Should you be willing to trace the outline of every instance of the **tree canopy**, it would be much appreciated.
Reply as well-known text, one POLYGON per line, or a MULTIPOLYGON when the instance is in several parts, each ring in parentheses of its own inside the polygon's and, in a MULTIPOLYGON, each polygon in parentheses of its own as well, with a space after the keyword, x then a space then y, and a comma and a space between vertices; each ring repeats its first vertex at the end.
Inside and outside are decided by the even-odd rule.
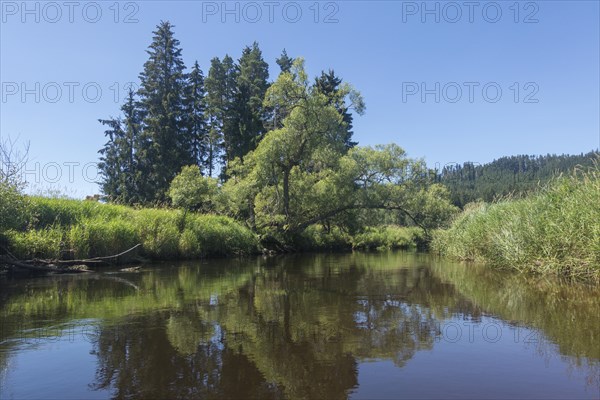
POLYGON ((310 78, 301 57, 291 58, 284 49, 276 62, 281 70, 274 82, 269 81, 269 67, 257 42, 244 48, 238 61, 228 55, 212 58, 206 77, 197 61, 187 72, 182 55, 182 50, 169 22, 161 22, 156 28, 140 78, 140 90, 130 92, 119 117, 99 121, 106 127, 107 144, 101 149, 100 169, 103 177, 102 190, 113 201, 146 204, 167 203, 190 210, 227 214, 244 221, 258 233, 289 241, 312 224, 334 224, 343 229, 351 230, 377 223, 390 223, 419 226, 427 231, 445 223, 456 210, 448 198, 456 196, 456 186, 451 184, 453 171, 431 172, 423 161, 408 158, 404 150, 395 144, 360 147, 353 139, 353 118, 365 112, 365 103, 360 93, 330 68, 315 78, 310 78))

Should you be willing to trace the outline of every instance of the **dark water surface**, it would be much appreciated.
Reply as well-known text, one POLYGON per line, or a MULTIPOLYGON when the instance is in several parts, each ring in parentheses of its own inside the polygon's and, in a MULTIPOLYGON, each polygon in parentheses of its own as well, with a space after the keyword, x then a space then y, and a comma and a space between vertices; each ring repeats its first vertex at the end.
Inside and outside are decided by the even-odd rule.
POLYGON ((391 398, 600 398, 600 290, 594 287, 449 263, 425 254, 398 253, 311 255, 144 266, 140 272, 24 279, 0 279, 0 399, 139 398, 287 398, 294 399, 391 398))

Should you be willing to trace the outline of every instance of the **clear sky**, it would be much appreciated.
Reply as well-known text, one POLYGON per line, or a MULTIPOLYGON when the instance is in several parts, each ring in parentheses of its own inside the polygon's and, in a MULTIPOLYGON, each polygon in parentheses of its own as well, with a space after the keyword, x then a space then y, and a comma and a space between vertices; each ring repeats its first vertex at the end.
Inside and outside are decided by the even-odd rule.
POLYGON ((57 187, 77 198, 98 192, 96 174, 97 151, 104 143, 103 128, 96 119, 117 116, 129 82, 137 83, 156 24, 165 19, 173 22, 188 68, 196 59, 206 74, 211 57, 228 54, 238 59, 244 46, 258 40, 274 80, 279 69, 275 62, 284 47, 290 56, 303 56, 311 76, 329 67, 363 94, 368 108, 364 116, 355 118, 355 138, 362 145, 396 142, 408 151, 410 157, 424 157, 430 166, 469 161, 483 163, 505 155, 587 152, 600 146, 600 10, 598 1, 403 2, 399 1, 268 1, 246 2, 158 1, 39 2, 1 1, 0 56, 1 103, 0 134, 31 142, 28 178, 32 188, 57 187))

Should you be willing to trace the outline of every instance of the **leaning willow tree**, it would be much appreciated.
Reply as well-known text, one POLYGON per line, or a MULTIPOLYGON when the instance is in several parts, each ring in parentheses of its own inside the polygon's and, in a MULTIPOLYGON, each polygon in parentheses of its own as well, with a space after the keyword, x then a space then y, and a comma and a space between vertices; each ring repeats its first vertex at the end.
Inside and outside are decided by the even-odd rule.
POLYGON ((251 227, 261 233, 286 238, 296 235, 312 224, 338 219, 353 211, 379 209, 401 212, 426 231, 454 209, 447 200, 449 194, 443 187, 431 182, 427 168, 422 161, 409 159, 398 145, 347 148, 348 128, 338 104, 345 102, 344 109, 363 113, 365 106, 360 94, 346 83, 337 88, 338 99, 335 103, 316 85, 310 85, 303 60, 298 58, 289 72, 282 73, 265 94, 265 107, 284 107, 289 112, 281 127, 267 133, 257 147, 229 169, 231 177, 222 188, 230 201, 228 207, 240 218, 246 219, 251 227))

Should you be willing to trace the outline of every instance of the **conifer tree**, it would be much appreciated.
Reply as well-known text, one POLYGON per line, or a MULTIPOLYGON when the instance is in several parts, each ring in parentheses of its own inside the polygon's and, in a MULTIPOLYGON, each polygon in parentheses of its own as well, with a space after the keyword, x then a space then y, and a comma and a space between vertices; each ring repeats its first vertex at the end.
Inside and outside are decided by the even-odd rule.
POLYGON ((283 49, 282 53, 280 57, 281 58, 276 59, 276 63, 280 66, 281 73, 291 72, 290 71, 293 65, 294 59, 289 57, 286 51, 286 49, 283 49))
POLYGON ((108 137, 108 141, 100 151, 101 157, 99 168, 103 177, 102 186, 103 193, 118 201, 131 204, 139 199, 138 190, 136 148, 140 130, 140 121, 139 114, 133 92, 130 88, 127 101, 120 109, 125 117, 98 121, 109 128, 104 133, 108 137))
POLYGON ((357 145, 357 142, 352 141, 353 132, 352 129, 353 116, 349 111, 344 99, 340 97, 340 87, 343 81, 342 79, 336 76, 334 71, 330 69, 328 72, 322 71, 321 76, 317 77, 315 82, 315 86, 318 90, 329 98, 329 104, 333 104, 338 111, 342 116, 342 119, 345 126, 345 140, 346 148, 349 149, 357 145))
POLYGON ((104 133, 108 140, 103 147, 98 152, 100 155, 100 160, 98 166, 102 180, 100 184, 103 193, 113 199, 118 198, 121 194, 119 182, 121 175, 121 166, 118 148, 118 144, 121 138, 125 136, 121 126, 121 121, 117 118, 99 119, 99 122, 107 127, 104 133))
POLYGON ((207 163, 207 159, 210 145, 209 134, 207 127, 206 116, 206 106, 204 77, 203 73, 199 66, 196 60, 188 77, 186 92, 185 105, 187 125, 186 130, 186 138, 188 147, 195 165, 197 165, 203 173, 207 163))
MULTIPOLYGON (((270 113, 271 117, 269 122, 267 124, 267 130, 274 130, 283 127, 283 122, 290 112, 283 105, 279 104, 274 104, 271 108, 270 113)), ((284 73, 292 73, 292 67, 295 59, 288 56, 287 51, 283 48, 282 54, 276 61, 280 68, 280 75, 284 73)))
POLYGON ((168 22, 161 22, 154 32, 153 40, 147 51, 149 57, 140 76, 141 85, 139 90, 141 115, 143 119, 143 130, 139 154, 141 162, 139 166, 140 182, 147 183, 140 188, 141 199, 145 202, 163 202, 167 200, 167 192, 170 183, 183 166, 194 163, 186 135, 187 116, 185 106, 186 74, 179 41, 174 37, 173 26, 168 22))
POLYGON ((268 80, 269 76, 268 65, 264 60, 257 42, 253 42, 253 46, 244 48, 239 62, 238 73, 236 77, 237 94, 235 103, 236 109, 235 113, 237 129, 232 129, 232 136, 229 141, 228 156, 228 162, 237 157, 242 158, 250 151, 255 149, 266 130, 267 111, 263 106, 265 94, 269 86, 268 80))
POLYGON ((235 134, 237 128, 236 101, 237 87, 236 83, 237 67, 231 57, 227 55, 221 61, 217 56, 211 60, 211 66, 205 82, 207 106, 209 137, 210 147, 207 162, 207 166, 210 176, 219 164, 223 167, 224 163, 228 160, 231 146, 231 139, 235 134), (221 158, 221 163, 217 162, 221 158))

